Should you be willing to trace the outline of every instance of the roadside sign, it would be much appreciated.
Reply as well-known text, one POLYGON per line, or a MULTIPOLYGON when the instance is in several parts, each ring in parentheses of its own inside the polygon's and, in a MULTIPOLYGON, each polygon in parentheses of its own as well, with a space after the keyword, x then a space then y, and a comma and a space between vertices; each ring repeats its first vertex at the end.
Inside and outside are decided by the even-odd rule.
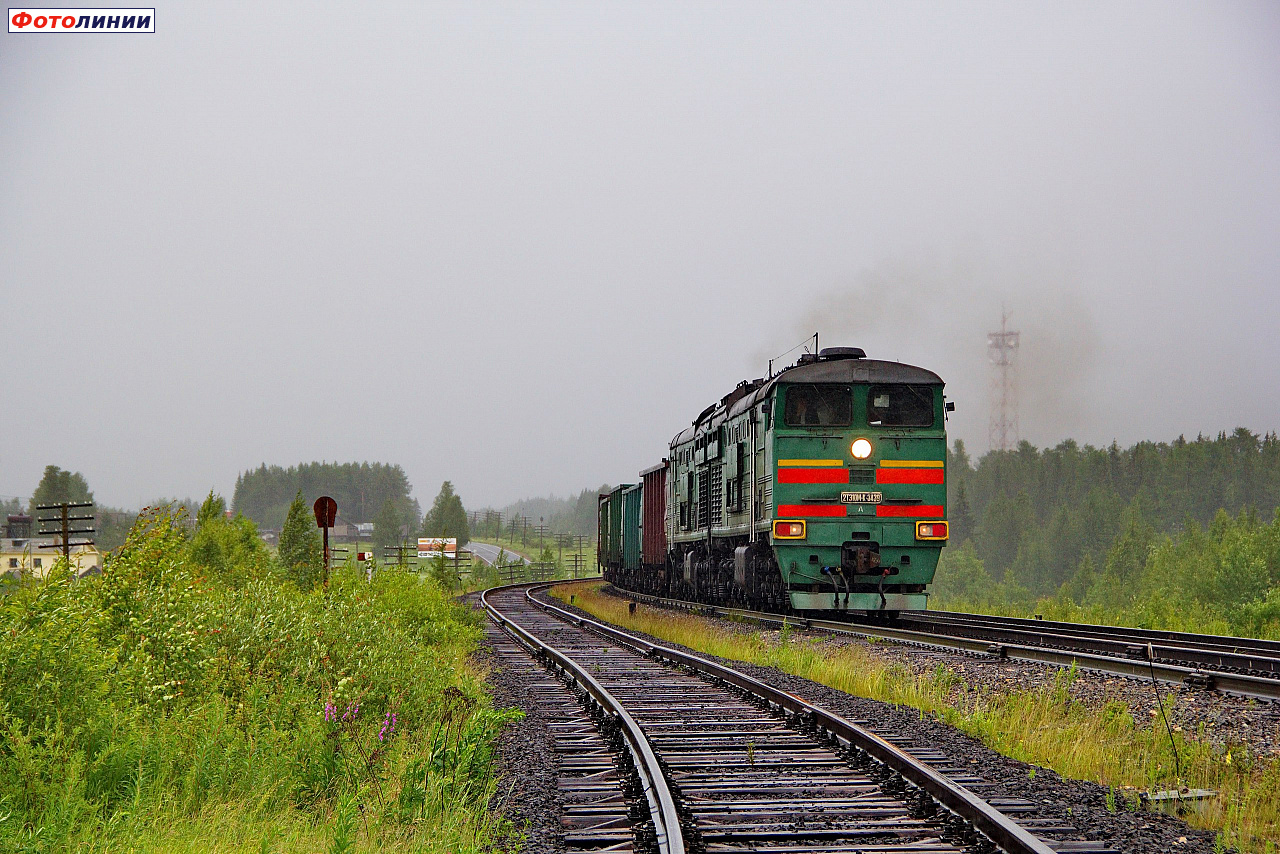
POLYGON ((418 558, 429 558, 443 555, 451 558, 457 555, 457 538, 418 538, 418 558))
POLYGON ((318 527, 324 529, 332 528, 336 520, 337 510, 337 502, 333 498, 326 496, 322 496, 314 502, 313 509, 318 527))
POLYGON ((313 509, 317 525, 323 532, 323 584, 327 592, 329 580, 329 572, 331 560, 331 554, 329 540, 329 529, 333 527, 337 513, 337 501, 328 496, 322 496, 313 503, 313 509))

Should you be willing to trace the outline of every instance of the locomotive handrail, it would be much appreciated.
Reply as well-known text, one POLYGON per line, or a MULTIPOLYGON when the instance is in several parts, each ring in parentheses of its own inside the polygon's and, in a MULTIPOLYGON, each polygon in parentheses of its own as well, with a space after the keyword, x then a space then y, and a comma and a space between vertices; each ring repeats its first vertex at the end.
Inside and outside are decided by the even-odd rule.
POLYGON ((877 735, 833 713, 731 668, 675 649, 654 644, 609 625, 587 618, 534 598, 533 592, 549 589, 550 584, 526 587, 526 598, 537 607, 571 623, 601 634, 640 653, 691 668, 744 690, 793 715, 801 716, 836 739, 863 751, 930 795, 939 803, 971 824, 1009 854, 1054 854, 1054 849, 964 787, 954 782, 877 735))
POLYGON ((552 660, 558 668, 584 689, 619 725, 646 798, 660 854, 685 854, 686 848, 675 800, 655 752, 639 725, 620 703, 596 680, 566 654, 536 637, 498 610, 486 597, 492 592, 530 587, 526 583, 486 589, 479 595, 482 605, 494 620, 527 648, 552 660))

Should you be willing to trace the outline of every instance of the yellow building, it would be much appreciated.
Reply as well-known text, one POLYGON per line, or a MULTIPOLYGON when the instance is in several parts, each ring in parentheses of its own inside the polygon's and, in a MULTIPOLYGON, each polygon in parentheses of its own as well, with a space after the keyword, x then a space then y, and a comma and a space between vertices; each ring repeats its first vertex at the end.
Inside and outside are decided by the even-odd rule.
MULTIPOLYGON (((43 545, 55 543, 54 538, 23 539, 7 538, 0 539, 0 576, 9 573, 19 574, 24 578, 43 578, 62 555, 61 548, 39 548, 43 545)), ((102 571, 102 555, 95 546, 73 546, 70 551, 70 561, 78 577, 94 570, 102 571)))

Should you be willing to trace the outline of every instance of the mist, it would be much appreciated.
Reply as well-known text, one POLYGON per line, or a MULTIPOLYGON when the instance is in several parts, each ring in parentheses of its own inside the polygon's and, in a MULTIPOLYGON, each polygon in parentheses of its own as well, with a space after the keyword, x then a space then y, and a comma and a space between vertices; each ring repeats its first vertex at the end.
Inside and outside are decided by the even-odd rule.
POLYGON ((1011 374, 1011 390, 1016 400, 1017 436, 1042 446, 1080 435, 1098 442, 1098 391, 1109 359, 1091 306, 1068 282, 1056 281, 1044 270, 1036 280, 1005 281, 1002 274, 971 259, 930 266, 905 258, 882 264, 819 296, 792 330, 795 338, 817 333, 819 347, 840 343, 864 346, 869 357, 919 364, 937 371, 947 384, 947 397, 959 405, 949 429, 979 453, 987 449, 987 420, 997 394, 991 387, 996 375, 989 363, 986 334, 999 331, 1003 314, 1009 330, 1020 332, 1020 344, 1011 374))
POLYGON ((986 450, 990 372, 985 341, 1005 310, 1019 332, 1020 436, 1034 443, 1164 440, 1244 426, 1259 432, 1280 429, 1280 300, 1280 11, 1273 3, 975 4, 396 4, 379 5, 161 4, 154 35, 0 35, 0 350, 6 418, 0 450, 0 495, 29 496, 47 463, 84 473, 100 502, 133 508, 157 495, 230 494, 238 473, 261 463, 376 460, 403 464, 424 506, 447 478, 471 508, 634 479, 703 408, 808 335, 936 370, 958 406, 948 430, 978 454, 986 450))

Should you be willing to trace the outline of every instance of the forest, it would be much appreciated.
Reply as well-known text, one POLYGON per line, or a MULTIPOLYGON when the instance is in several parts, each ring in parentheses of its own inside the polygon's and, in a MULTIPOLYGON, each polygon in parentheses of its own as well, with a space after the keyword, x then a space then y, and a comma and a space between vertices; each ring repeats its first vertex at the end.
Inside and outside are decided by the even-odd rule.
POLYGON ((1280 440, 1274 432, 1260 436, 1242 428, 1210 438, 1096 448, 1069 441, 1042 451, 1024 442, 1014 451, 988 453, 974 464, 960 441, 949 454, 948 473, 952 536, 937 577, 935 607, 1041 612, 1061 618, 1255 634, 1280 632, 1280 440))
POLYGON ((398 517, 405 520, 422 518, 419 503, 412 495, 412 486, 401 466, 381 463, 340 463, 313 462, 287 467, 261 465, 238 476, 232 498, 232 510, 244 515, 263 528, 281 529, 290 504, 299 490, 306 496, 315 497, 326 493, 337 501, 341 518, 351 523, 372 522, 387 502, 391 502, 398 517))

